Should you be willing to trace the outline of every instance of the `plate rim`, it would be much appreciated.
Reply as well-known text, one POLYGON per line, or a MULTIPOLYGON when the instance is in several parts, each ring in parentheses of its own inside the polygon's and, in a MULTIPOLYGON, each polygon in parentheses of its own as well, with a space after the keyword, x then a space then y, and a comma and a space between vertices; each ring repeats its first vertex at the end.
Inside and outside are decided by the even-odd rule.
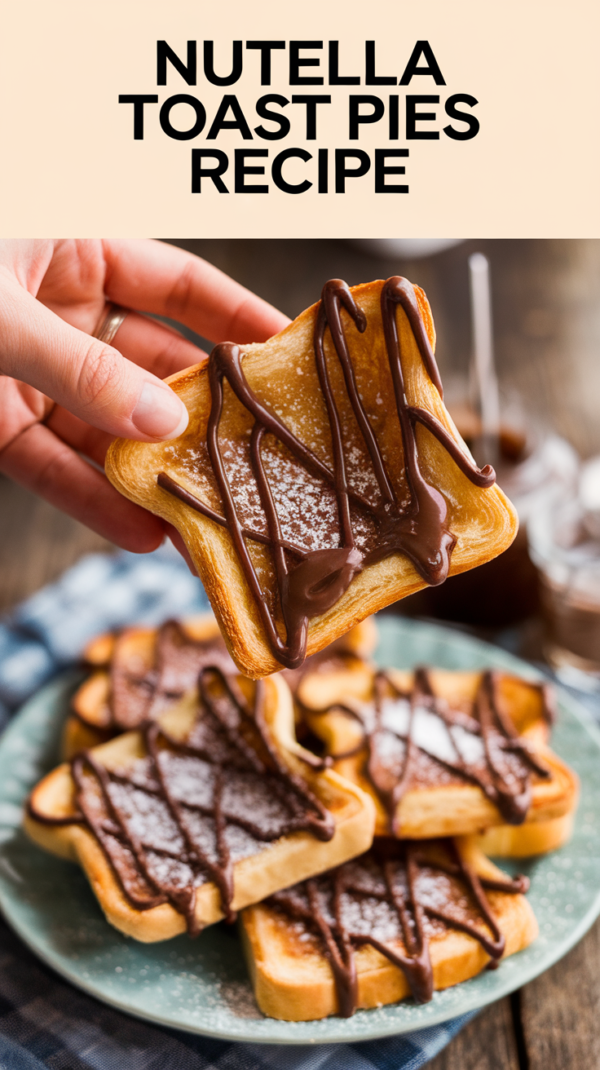
MULTIPOLYGON (((490 993, 476 993, 470 999, 466 981, 461 1006, 448 1013, 448 1008, 441 1008, 425 1022, 413 1025, 394 1022, 382 1023, 362 1029, 360 1035, 341 1037, 315 1037, 297 1038, 284 1035, 287 1021, 272 1019, 275 1029, 280 1028, 282 1033, 266 1037, 253 1034, 250 1025, 248 1032, 211 1029, 209 1025, 196 1026, 192 1023, 182 1023, 153 1012, 149 1013, 99 989, 96 985, 69 968, 68 964, 37 944, 12 910, 13 898, 0 875, 0 909, 6 922, 36 957, 79 990, 125 1014, 167 1028, 198 1036, 204 1036, 228 1042, 294 1046, 336 1045, 350 1042, 359 1043, 417 1032, 438 1026, 457 1017, 480 1010, 524 986, 553 966, 577 944, 591 927, 600 913, 600 886, 591 904, 569 935, 540 962, 533 962, 515 977, 510 975, 490 993)), ((489 655, 531 679, 544 680, 550 677, 535 666, 500 647, 459 630, 432 622, 386 615, 377 620, 380 636, 400 625, 435 635, 450 646, 467 639, 470 649, 478 648, 482 656, 489 655)), ((0 739, 0 754, 13 735, 19 736, 23 718, 41 703, 47 704, 65 699, 81 675, 81 670, 71 668, 59 674, 30 697, 11 719, 0 739)), ((556 683, 557 698, 591 738, 600 753, 600 730, 588 710, 563 688, 556 683)))

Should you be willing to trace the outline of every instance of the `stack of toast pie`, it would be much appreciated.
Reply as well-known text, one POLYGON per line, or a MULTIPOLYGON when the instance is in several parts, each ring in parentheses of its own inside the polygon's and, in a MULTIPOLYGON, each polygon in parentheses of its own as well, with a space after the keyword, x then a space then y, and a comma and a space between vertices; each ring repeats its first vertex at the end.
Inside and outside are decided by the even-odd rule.
POLYGON ((554 700, 548 686, 494 670, 465 672, 423 666, 409 672, 375 665, 375 612, 426 585, 482 563, 506 549, 516 534, 517 518, 489 466, 478 468, 444 408, 430 307, 420 288, 398 277, 350 288, 339 279, 325 284, 321 300, 265 345, 219 344, 204 362, 169 380, 190 411, 189 428, 178 441, 159 444, 118 441, 109 450, 106 472, 120 491, 176 526, 209 596, 214 615, 101 636, 85 651, 89 674, 74 696, 62 739, 66 761, 41 781, 30 796, 24 825, 37 845, 81 864, 109 923, 141 942, 160 941, 186 931, 201 940, 205 926, 237 921, 258 1005, 265 1014, 285 1020, 310 1020, 412 998, 421 1003, 527 946, 538 935, 524 877, 509 878, 487 856, 521 857, 554 849, 568 839, 577 802, 577 777, 548 747, 554 700))

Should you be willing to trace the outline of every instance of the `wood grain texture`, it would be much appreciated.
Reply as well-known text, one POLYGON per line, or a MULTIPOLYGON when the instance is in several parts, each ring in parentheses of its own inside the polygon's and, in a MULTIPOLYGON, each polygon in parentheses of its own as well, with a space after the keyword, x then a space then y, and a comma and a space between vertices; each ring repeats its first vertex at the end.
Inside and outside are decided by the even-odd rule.
POLYGON ((559 963, 525 987, 521 993, 521 1016, 523 1035, 527 1056, 527 1070, 596 1070, 600 1065, 600 920, 582 941, 559 963))
POLYGON ((29 492, 0 475, 0 611, 7 610, 59 575, 85 553, 115 549, 106 540, 29 492))
POLYGON ((510 1000, 506 998, 486 1008, 468 1024, 448 1046, 428 1064, 428 1070, 520 1070, 511 1012, 510 1000))

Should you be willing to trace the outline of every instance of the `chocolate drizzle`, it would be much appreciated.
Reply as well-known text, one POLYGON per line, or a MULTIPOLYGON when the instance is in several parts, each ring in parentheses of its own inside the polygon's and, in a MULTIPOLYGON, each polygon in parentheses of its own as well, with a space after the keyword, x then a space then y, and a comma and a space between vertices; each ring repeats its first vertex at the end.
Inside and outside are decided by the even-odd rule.
POLYGON ((490 465, 478 469, 443 425, 429 411, 408 403, 395 310, 399 304, 408 318, 425 369, 441 395, 441 381, 413 287, 405 278, 392 277, 382 286, 381 309, 387 354, 403 446, 406 482, 403 498, 395 488, 359 391, 341 315, 344 308, 359 333, 364 333, 368 322, 345 282, 331 279, 324 287, 314 326, 315 363, 328 417, 334 466, 325 463, 287 427, 251 389, 242 370, 242 352, 236 344, 223 343, 214 347, 209 360, 211 405, 206 444, 223 507, 222 516, 162 471, 157 480, 160 487, 229 531, 246 578, 256 602, 272 653, 283 666, 293 669, 300 665, 305 658, 309 621, 333 608, 362 569, 395 553, 405 553, 426 583, 436 585, 446 580, 456 539, 447 527, 447 504, 439 491, 428 483, 420 468, 415 427, 420 423, 435 437, 470 481, 480 487, 491 487, 496 477, 490 465), (272 435, 311 476, 325 482, 335 492, 339 546, 307 550, 285 537, 264 461, 263 450, 266 435, 272 435), (250 441, 250 465, 268 532, 261 532, 243 522, 238 511, 219 442, 219 427, 223 410, 225 380, 254 421, 250 441), (374 487, 370 498, 353 487, 348 472, 348 458, 339 406, 331 382, 331 371, 324 351, 327 327, 342 374, 347 396, 372 468, 374 487), (286 639, 282 639, 247 546, 246 539, 269 546, 272 554, 286 639), (373 532, 368 544, 361 544, 355 531, 359 520, 373 532))
POLYGON ((364 855, 326 874, 272 895, 265 903, 316 937, 318 945, 329 961, 334 976, 339 1012, 344 1017, 351 1016, 359 1003, 355 950, 370 945, 403 971, 415 1000, 421 1003, 431 1001, 434 982, 430 951, 430 939, 449 930, 460 931, 476 939, 490 958, 490 966, 495 966, 504 953, 505 943, 485 891, 519 894, 527 891, 530 882, 524 877, 495 879, 479 876, 451 840, 403 842, 382 838, 364 855))
POLYGON ((51 819, 28 804, 33 819, 58 826, 76 822, 85 825, 96 837, 128 902, 137 910, 147 910, 167 902, 185 917, 189 934, 197 933, 196 888, 208 880, 217 884, 226 918, 233 919, 234 863, 282 837, 304 829, 321 841, 331 840, 336 827, 330 814, 302 779, 284 764, 271 738, 264 716, 265 683, 256 682, 254 705, 251 709, 234 679, 213 666, 203 668, 200 674, 201 713, 184 741, 174 738, 156 722, 148 722, 141 728, 146 756, 130 762, 127 768, 106 768, 87 750, 72 760, 76 810, 72 817, 51 819))
POLYGON ((385 671, 374 674, 372 703, 358 708, 339 702, 326 709, 308 711, 312 716, 338 711, 358 722, 362 731, 361 741, 350 750, 330 756, 336 761, 359 755, 364 755, 363 771, 387 812, 392 833, 400 834, 398 808, 402 797, 416 784, 421 787, 439 783, 441 773, 478 786, 500 812, 507 823, 518 825, 525 820, 531 801, 531 773, 545 779, 551 775, 503 711, 498 692, 498 675, 490 670, 483 673, 470 715, 455 709, 434 695, 428 669, 416 669, 414 688, 407 693, 400 690, 385 671))
POLYGON ((136 728, 147 720, 154 719, 196 685, 199 671, 207 664, 216 665, 225 672, 235 672, 235 666, 220 635, 204 639, 197 639, 190 636, 177 620, 168 620, 161 625, 156 634, 153 664, 148 667, 144 665, 137 672, 131 664, 131 658, 122 657, 121 647, 130 641, 127 633, 116 638, 109 671, 110 679, 110 727, 123 730, 136 728))
POLYGON ((339 637, 327 646, 307 657, 305 661, 296 669, 281 669, 281 674, 290 688, 295 698, 305 677, 314 673, 327 673, 337 671, 351 670, 355 667, 366 664, 364 655, 358 652, 349 641, 350 633, 339 637))

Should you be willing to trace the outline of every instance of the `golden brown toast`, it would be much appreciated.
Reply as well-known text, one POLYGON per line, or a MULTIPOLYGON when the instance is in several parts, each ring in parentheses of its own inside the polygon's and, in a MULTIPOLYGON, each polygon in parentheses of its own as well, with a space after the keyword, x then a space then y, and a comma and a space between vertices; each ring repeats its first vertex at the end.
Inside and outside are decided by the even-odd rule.
POLYGON ((523 877, 511 881, 468 840, 404 843, 397 841, 375 842, 373 850, 333 872, 272 896, 268 901, 244 910, 241 920, 246 954, 258 1005, 268 1016, 293 1021, 311 1020, 395 1002, 412 994, 421 1003, 431 998, 433 991, 454 985, 476 975, 489 963, 521 950, 534 940, 538 931, 534 914, 523 894, 529 884, 523 877))
POLYGON ((370 658, 376 647, 378 639, 377 627, 374 617, 367 617, 322 650, 310 656, 296 669, 283 669, 282 674, 294 695, 298 692, 306 676, 327 676, 331 673, 349 672, 354 673, 360 670, 363 664, 370 664, 370 658))
MULTIPOLYGON (((85 665, 91 668, 106 668, 110 665, 120 638, 126 634, 136 637, 139 644, 138 649, 143 660, 143 668, 152 663, 158 631, 161 626, 149 626, 133 625, 120 631, 102 633, 90 640, 83 649, 82 660, 85 665)), ((220 631, 213 615, 208 612, 175 620, 183 634, 190 642, 209 643, 219 638, 220 631)), ((163 623, 168 623, 174 618, 170 618, 163 623)))
MULTIPOLYGON (((359 623, 312 659, 305 661, 300 670, 284 670, 284 676, 287 682, 295 678, 295 672, 299 677, 310 671, 329 669, 330 662, 342 658, 368 659, 375 649, 378 638, 376 623, 374 617, 368 617, 359 623)), ((84 649, 82 661, 91 668, 108 667, 113 657, 118 636, 114 633, 103 633, 91 639, 84 649)), ((203 614, 196 617, 186 618, 179 622, 184 633, 193 640, 208 641, 218 638, 221 634, 213 614, 203 614)), ((141 639, 142 633, 148 641, 155 642, 157 628, 130 628, 127 632, 134 632, 141 639)), ((146 656, 144 650, 144 660, 151 661, 146 656)))
POLYGON ((63 754, 68 760, 80 750, 103 743, 122 731, 136 728, 149 718, 154 719, 196 686, 199 671, 205 664, 216 664, 226 672, 235 672, 235 667, 229 656, 215 619, 210 613, 183 620, 167 620, 159 628, 129 627, 115 635, 100 635, 89 643, 84 652, 84 662, 94 669, 74 695, 71 703, 72 715, 67 719, 63 736, 63 754))
MULTIPOLYGON (((178 622, 168 621, 159 628, 129 627, 118 635, 104 634, 94 638, 85 648, 83 660, 93 671, 76 692, 71 701, 72 715, 67 718, 63 734, 62 754, 68 760, 80 751, 107 741, 125 729, 137 727, 148 715, 157 716, 195 684, 201 665, 215 661, 223 668, 235 671, 214 617, 206 614, 178 622), (168 658, 173 646, 163 647, 162 658, 156 658, 161 630, 175 626, 187 648, 186 660, 168 658), (121 688, 114 706, 111 683, 116 671, 126 677, 127 689, 121 688), (160 687, 162 674, 167 687, 160 687)), ((318 654, 311 657, 298 670, 283 670, 283 676, 293 692, 299 686, 306 672, 320 673, 342 668, 355 669, 373 652, 377 641, 376 625, 372 618, 367 618, 318 654)))
POLYGON ((578 792, 576 792, 573 809, 560 816, 546 820, 528 820, 520 826, 500 825, 488 828, 484 831, 471 837, 474 843, 489 856, 501 858, 524 858, 547 853, 558 849, 570 840, 573 832, 578 792))
POLYGON ((189 428, 176 442, 152 444, 117 439, 108 450, 105 472, 120 492, 175 525, 184 540, 237 666, 253 679, 285 667, 293 668, 379 609, 427 585, 481 564, 505 550, 517 534, 517 513, 494 482, 493 469, 478 470, 444 405, 434 355, 435 333, 428 303, 423 291, 401 278, 352 287, 335 280, 324 286, 323 298, 267 343, 239 347, 222 342, 209 359, 167 380, 189 409, 189 428))
POLYGON ((82 865, 108 921, 125 933, 145 942, 166 939, 187 929, 192 933, 294 881, 336 865, 366 849, 372 841, 374 814, 371 799, 332 771, 315 768, 315 759, 295 742, 291 694, 281 676, 257 683, 206 668, 200 676, 201 701, 191 694, 141 731, 128 732, 78 757, 46 776, 32 792, 25 821, 26 832, 39 846, 82 865))
POLYGON ((333 766, 340 774, 370 793, 377 809, 376 835, 386 835, 392 830, 407 838, 470 834, 500 826, 514 829, 480 841, 494 854, 504 834, 502 853, 520 855, 550 849, 567 839, 578 796, 578 777, 547 747, 549 691, 544 687, 502 673, 458 672, 436 669, 420 670, 415 674, 394 669, 383 674, 364 663, 353 671, 305 676, 297 696, 308 729, 322 741, 326 754, 333 757, 333 766), (531 825, 540 823, 545 827, 532 834, 531 825))

